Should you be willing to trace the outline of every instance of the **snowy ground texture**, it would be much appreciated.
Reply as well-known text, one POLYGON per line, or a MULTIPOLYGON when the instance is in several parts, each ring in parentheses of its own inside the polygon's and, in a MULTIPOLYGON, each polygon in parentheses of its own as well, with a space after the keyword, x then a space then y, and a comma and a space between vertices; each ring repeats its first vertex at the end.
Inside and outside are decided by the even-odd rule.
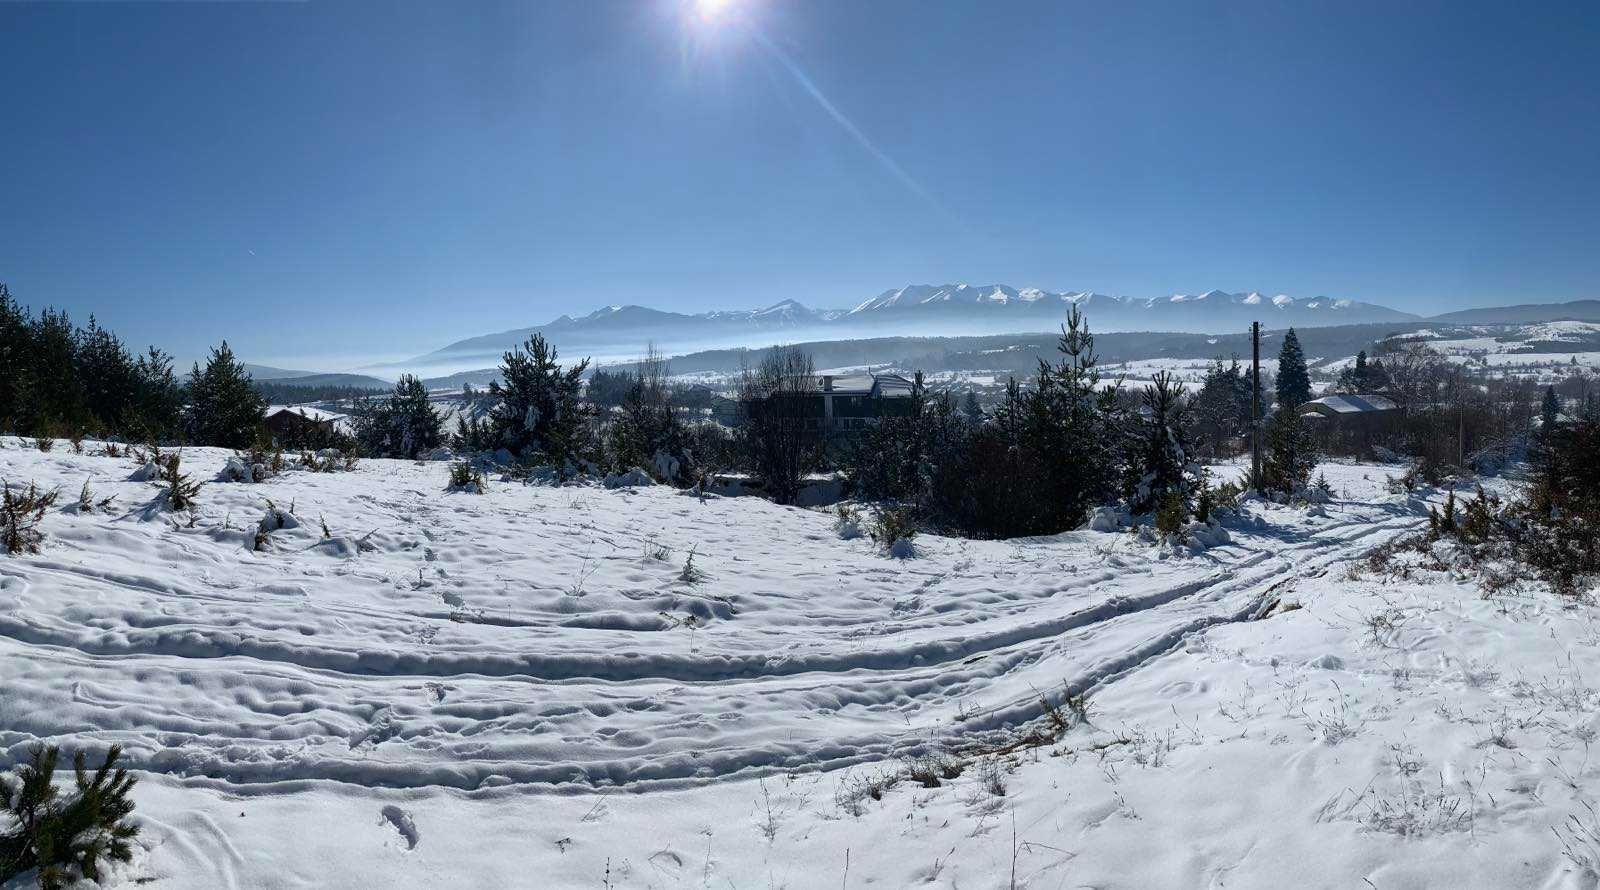
MULTIPOLYGON (((1310 511, 1256 504, 1228 522, 1230 541, 1205 549, 1164 547, 1122 530, 993 543, 921 536, 914 559, 890 559, 864 538, 842 539, 829 515, 740 498, 702 500, 664 488, 539 487, 492 480, 486 495, 447 492, 445 465, 366 460, 350 473, 291 472, 263 484, 208 482, 195 517, 146 510, 157 488, 129 480, 133 462, 0 439, 0 478, 60 487, 68 504, 86 479, 111 512, 52 511, 42 554, 0 559, 0 761, 14 765, 38 739, 94 749, 121 742, 138 770, 142 849, 116 883, 157 888, 777 888, 1596 887, 1600 827, 1588 808, 1600 793, 1589 751, 1600 725, 1600 626, 1592 609, 1512 584, 1486 599, 1474 577, 1421 557, 1375 572, 1363 555, 1420 525, 1426 504, 1385 490, 1386 467, 1327 464, 1334 501, 1310 511), (927 756, 962 769, 937 787, 892 778, 927 756), (251 549, 269 500, 294 516, 261 553, 251 549), (1047 707, 1084 692, 1088 715, 1057 735, 1047 707), (1046 744, 1014 746, 1031 728, 1046 744)), ((214 478, 228 454, 191 448, 183 463, 198 478, 214 478)))

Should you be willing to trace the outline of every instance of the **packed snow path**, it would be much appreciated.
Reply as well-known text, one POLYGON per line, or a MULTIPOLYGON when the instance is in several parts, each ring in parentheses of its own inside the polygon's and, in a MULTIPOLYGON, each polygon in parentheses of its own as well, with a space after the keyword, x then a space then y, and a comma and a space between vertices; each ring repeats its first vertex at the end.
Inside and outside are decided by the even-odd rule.
MULTIPOLYGON (((446 493, 444 465, 368 460, 349 473, 289 472, 265 484, 208 483, 197 518, 146 511, 156 487, 126 480, 136 466, 126 459, 22 451, 16 441, 3 455, 6 477, 75 492, 87 479, 96 496, 118 495, 109 513, 50 515, 43 554, 0 563, 0 651, 10 700, 27 704, 0 724, 0 744, 14 751, 33 739, 120 742, 140 769, 247 784, 319 779, 389 787, 440 786, 469 790, 510 783, 598 785, 703 780, 774 768, 832 768, 960 742, 1041 717, 1040 696, 1059 702, 1176 646, 1188 632, 1257 614, 1283 579, 1309 575, 1419 521, 1415 512, 1390 504, 1347 510, 1294 534, 1234 532, 1237 543, 1166 561, 1128 536, 1087 532, 1005 543, 922 538, 915 560, 887 558, 868 539, 840 540, 828 515, 745 499, 698 499, 663 487, 617 490, 492 484, 488 494, 446 493), (293 513, 300 527, 272 532, 268 550, 251 549, 268 504, 293 513)), ((199 479, 215 477, 226 453, 191 448, 183 465, 199 479)))

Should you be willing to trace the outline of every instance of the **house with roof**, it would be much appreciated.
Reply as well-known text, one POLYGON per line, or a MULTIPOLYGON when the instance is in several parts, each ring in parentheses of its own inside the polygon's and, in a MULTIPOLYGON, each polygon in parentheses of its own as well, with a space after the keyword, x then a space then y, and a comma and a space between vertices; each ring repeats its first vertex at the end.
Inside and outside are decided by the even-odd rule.
POLYGON ((1302 404, 1299 409, 1302 417, 1314 417, 1329 419, 1375 418, 1398 414, 1400 409, 1394 401, 1384 396, 1372 394, 1335 394, 1321 397, 1302 404))
POLYGON ((787 393, 742 403, 743 413, 756 414, 766 411, 779 411, 785 416, 804 419, 807 428, 819 431, 848 432, 859 431, 886 417, 909 416, 913 408, 916 384, 901 375, 864 373, 851 375, 818 375, 810 379, 804 391, 787 393))
POLYGON ((329 444, 340 434, 349 434, 349 419, 347 415, 304 405, 298 406, 270 406, 266 411, 265 426, 273 441, 281 446, 300 447, 329 444))
POLYGON ((1403 417, 1403 412, 1394 401, 1384 396, 1373 394, 1332 394, 1308 401, 1298 408, 1301 418, 1326 435, 1330 442, 1337 440, 1364 444, 1370 443, 1372 436, 1395 431, 1403 417))

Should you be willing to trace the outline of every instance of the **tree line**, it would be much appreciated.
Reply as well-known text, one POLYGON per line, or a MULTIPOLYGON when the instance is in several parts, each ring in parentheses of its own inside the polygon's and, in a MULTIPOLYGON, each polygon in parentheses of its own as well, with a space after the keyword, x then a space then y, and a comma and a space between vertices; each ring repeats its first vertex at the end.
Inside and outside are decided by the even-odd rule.
POLYGON ((266 405, 250 385, 250 377, 225 343, 213 350, 203 369, 197 362, 185 380, 175 372, 171 355, 154 346, 137 355, 116 335, 91 316, 86 326, 77 327, 66 313, 48 308, 36 314, 18 303, 4 284, 0 284, 0 430, 35 437, 113 437, 142 442, 183 441, 242 448, 254 438, 266 405))

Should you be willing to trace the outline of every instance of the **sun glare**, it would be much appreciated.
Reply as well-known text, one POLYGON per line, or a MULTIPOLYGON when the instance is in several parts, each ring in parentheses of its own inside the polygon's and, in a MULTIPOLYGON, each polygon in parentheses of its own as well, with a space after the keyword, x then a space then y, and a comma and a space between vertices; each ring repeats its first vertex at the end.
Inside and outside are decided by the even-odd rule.
POLYGON ((692 0, 695 13, 700 20, 707 23, 715 22, 723 18, 734 4, 734 0, 692 0))

